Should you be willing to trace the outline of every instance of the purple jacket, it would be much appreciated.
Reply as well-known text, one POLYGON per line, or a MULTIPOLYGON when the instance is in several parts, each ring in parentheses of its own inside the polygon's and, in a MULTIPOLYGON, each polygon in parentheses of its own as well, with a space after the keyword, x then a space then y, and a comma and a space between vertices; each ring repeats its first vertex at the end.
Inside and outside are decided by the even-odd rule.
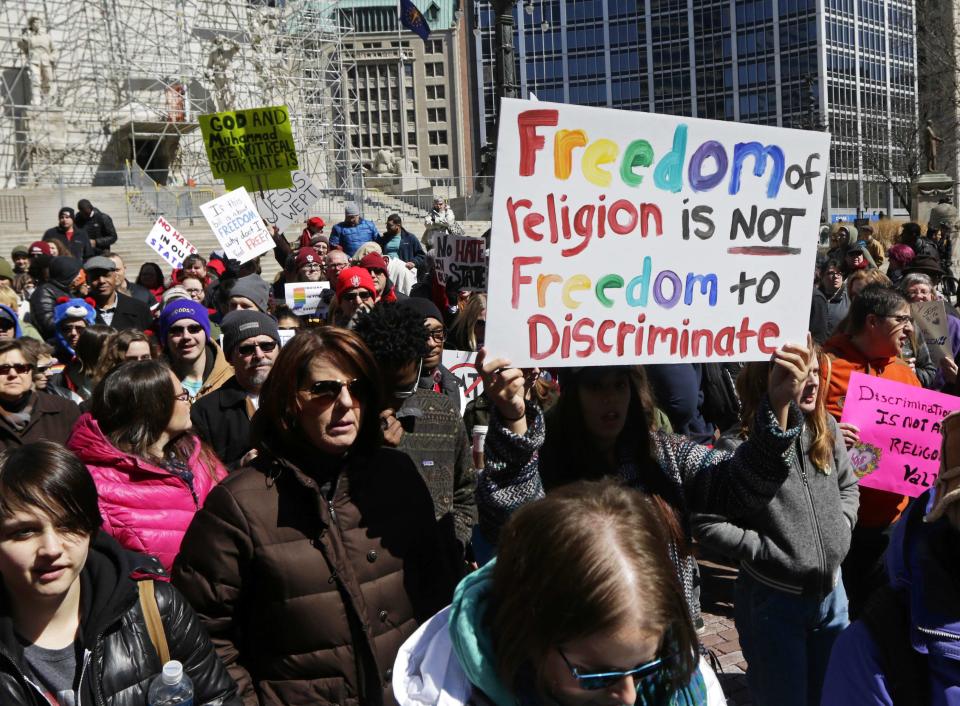
MULTIPOLYGON (((928 655, 931 706, 960 706, 960 592, 957 587, 960 569, 939 559, 944 554, 937 548, 956 544, 957 531, 950 528, 946 517, 932 524, 907 520, 908 516, 927 512, 931 495, 930 491, 913 502, 896 526, 885 558, 892 587, 908 591, 912 645, 915 650, 928 655)), ((857 621, 839 636, 833 647, 824 685, 821 706, 855 706, 859 704, 894 706, 880 663, 879 650, 863 621, 857 621)))

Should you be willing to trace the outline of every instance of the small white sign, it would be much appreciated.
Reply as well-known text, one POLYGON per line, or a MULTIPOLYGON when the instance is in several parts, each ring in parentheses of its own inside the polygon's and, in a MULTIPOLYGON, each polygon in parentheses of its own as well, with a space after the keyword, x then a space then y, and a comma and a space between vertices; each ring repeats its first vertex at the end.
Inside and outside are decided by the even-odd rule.
POLYGON ((310 207, 320 198, 320 191, 313 183, 307 174, 301 170, 295 170, 291 172, 293 188, 271 190, 264 192, 262 196, 254 193, 254 199, 259 213, 268 225, 277 227, 280 232, 284 232, 292 223, 307 221, 310 207))
POLYGON ((483 383, 475 364, 477 353, 469 351, 449 350, 444 350, 442 354, 442 364, 463 382, 464 388, 461 392, 461 415, 465 410, 467 403, 478 398, 483 392, 483 383))
POLYGON ((165 219, 160 215, 145 239, 146 244, 159 254, 167 263, 176 268, 182 267, 183 260, 189 255, 198 253, 196 248, 165 219))
POLYGON ((244 263, 273 249, 274 242, 261 217, 258 213, 248 193, 243 186, 199 206, 228 258, 244 263))
POLYGON ((325 316, 329 307, 329 300, 324 301, 324 294, 329 288, 330 282, 298 282, 285 284, 285 300, 288 307, 299 316, 314 315, 325 316))

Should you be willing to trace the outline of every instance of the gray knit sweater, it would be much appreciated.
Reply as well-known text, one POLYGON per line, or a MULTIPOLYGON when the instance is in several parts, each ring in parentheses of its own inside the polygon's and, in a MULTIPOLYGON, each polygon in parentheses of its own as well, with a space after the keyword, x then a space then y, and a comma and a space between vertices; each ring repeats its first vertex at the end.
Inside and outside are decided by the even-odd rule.
MULTIPOLYGON (((782 431, 766 400, 757 415, 757 423, 751 440, 741 445, 731 454, 698 445, 679 435, 658 431, 652 432, 651 444, 658 465, 638 470, 634 464, 623 465, 617 472, 630 487, 645 488, 643 473, 652 472, 664 473, 677 490, 676 512, 685 526, 689 526, 689 514, 693 510, 739 516, 764 505, 776 494, 794 462, 794 441, 801 432, 803 417, 796 405, 791 405, 788 430, 782 431)), ((528 432, 522 437, 507 430, 497 411, 493 409, 485 445, 485 467, 478 480, 477 495, 480 527, 487 539, 494 541, 512 512, 527 502, 544 497, 539 452, 543 445, 546 433, 544 416, 539 406, 534 402, 527 405, 528 432)), ((694 618, 699 615, 699 607, 693 597, 693 560, 688 557, 683 561, 673 547, 671 553, 694 618)))

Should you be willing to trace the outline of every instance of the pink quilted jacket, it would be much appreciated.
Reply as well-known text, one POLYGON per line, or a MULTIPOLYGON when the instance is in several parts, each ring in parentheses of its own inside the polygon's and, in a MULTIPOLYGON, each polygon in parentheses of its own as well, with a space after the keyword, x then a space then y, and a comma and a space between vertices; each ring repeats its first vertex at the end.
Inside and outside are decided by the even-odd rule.
POLYGON ((156 556, 169 572, 179 550, 183 536, 193 517, 215 484, 227 474, 218 462, 213 470, 217 480, 212 479, 209 467, 200 460, 200 442, 196 441, 188 463, 189 469, 193 474, 193 493, 185 480, 162 468, 131 454, 120 451, 107 439, 90 413, 84 413, 75 424, 67 445, 86 465, 94 479, 98 491, 100 510, 104 520, 103 529, 126 548, 156 556))

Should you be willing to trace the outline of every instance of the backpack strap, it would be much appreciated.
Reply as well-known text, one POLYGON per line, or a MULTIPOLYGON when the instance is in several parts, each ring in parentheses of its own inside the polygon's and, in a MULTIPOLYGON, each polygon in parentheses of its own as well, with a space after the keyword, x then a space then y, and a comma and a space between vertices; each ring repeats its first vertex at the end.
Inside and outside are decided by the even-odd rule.
POLYGON ((894 704, 898 706, 924 706, 929 703, 929 668, 926 656, 919 653, 912 648, 910 617, 906 593, 887 586, 875 590, 865 607, 861 617, 876 645, 887 688, 894 704))
POLYGON ((149 637, 162 663, 165 664, 170 661, 170 653, 155 592, 155 585, 153 580, 142 580, 137 582, 139 595, 139 600, 149 637))

